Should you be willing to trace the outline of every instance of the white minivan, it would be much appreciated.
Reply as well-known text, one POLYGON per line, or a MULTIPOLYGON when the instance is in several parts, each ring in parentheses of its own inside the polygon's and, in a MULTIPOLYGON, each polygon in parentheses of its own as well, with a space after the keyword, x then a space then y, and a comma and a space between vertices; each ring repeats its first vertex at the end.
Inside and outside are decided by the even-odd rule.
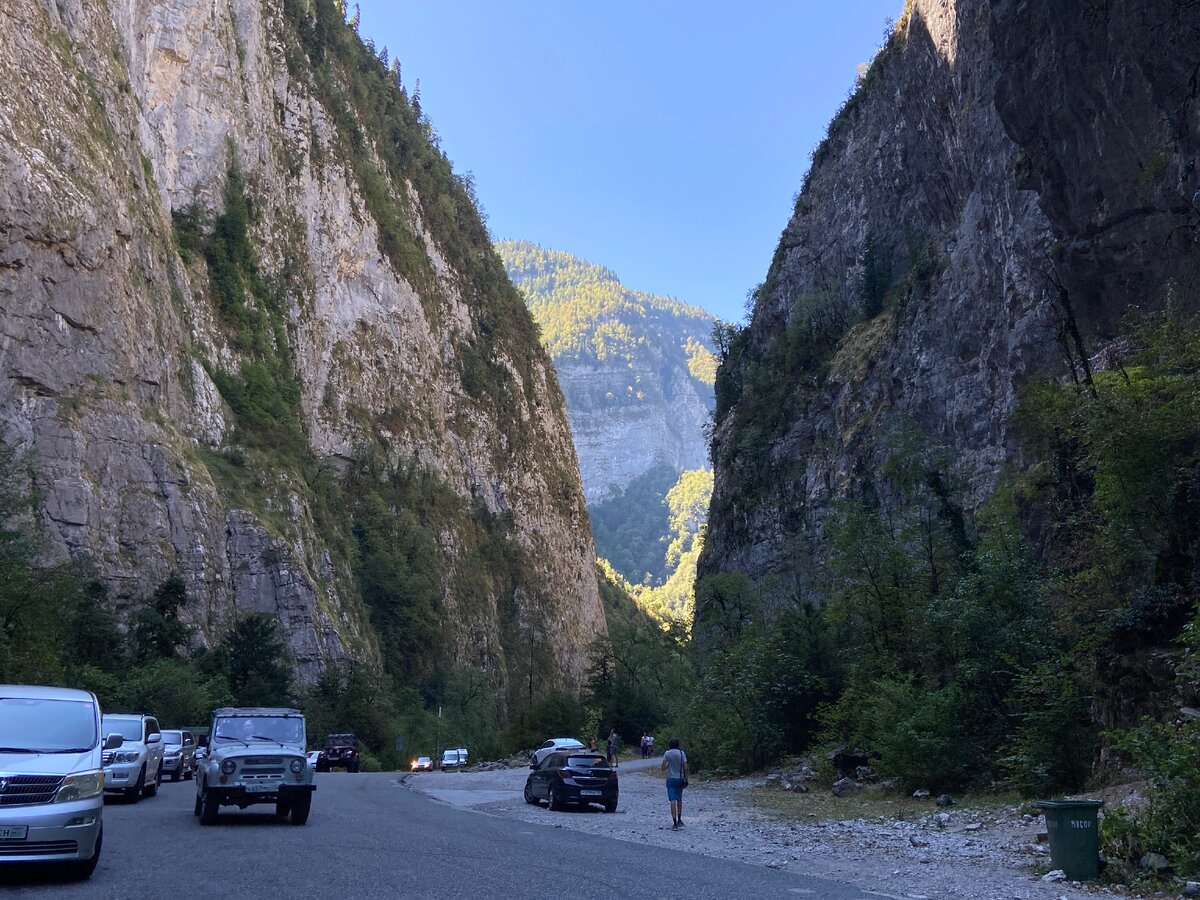
POLYGON ((123 740, 118 734, 105 739, 101 732, 101 716, 98 701, 92 692, 57 687, 0 685, 0 863, 63 863, 79 879, 91 877, 101 854, 104 777, 101 758, 102 750, 119 748, 123 740))

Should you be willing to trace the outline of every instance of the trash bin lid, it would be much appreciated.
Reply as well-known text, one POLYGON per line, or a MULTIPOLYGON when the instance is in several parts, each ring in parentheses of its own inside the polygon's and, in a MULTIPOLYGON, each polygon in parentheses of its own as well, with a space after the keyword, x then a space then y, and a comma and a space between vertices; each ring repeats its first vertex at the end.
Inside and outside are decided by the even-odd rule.
POLYGON ((1041 809, 1050 809, 1093 808, 1098 809, 1104 805, 1104 801, 1100 800, 1094 800, 1085 799, 1081 800, 1064 800, 1038 801, 1034 804, 1041 809))

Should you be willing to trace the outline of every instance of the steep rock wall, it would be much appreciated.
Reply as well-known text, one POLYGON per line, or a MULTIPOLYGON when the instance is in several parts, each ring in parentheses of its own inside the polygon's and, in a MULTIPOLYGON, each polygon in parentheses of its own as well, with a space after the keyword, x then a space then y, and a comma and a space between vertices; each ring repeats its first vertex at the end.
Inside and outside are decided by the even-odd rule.
MULTIPOLYGON (((1180 3, 1164 2, 1089 4, 914 0, 818 149, 745 331, 732 337, 717 379, 716 482, 700 575, 744 571, 776 605, 798 597, 821 598, 829 513, 840 498, 885 499, 893 487, 882 468, 897 446, 916 446, 936 464, 947 504, 972 512, 992 490, 1006 462, 1020 462, 1020 445, 1010 420, 1020 387, 1031 378, 1083 372, 1082 360, 1103 343, 1130 304, 1160 305, 1168 278, 1191 278, 1197 214, 1189 208, 1196 163, 1196 24, 1180 3)), ((703 636, 707 610, 697 609, 698 633, 703 636)))
POLYGON ((505 376, 474 392, 463 385, 467 354, 478 359, 482 319, 511 315, 491 299, 507 282, 483 286, 452 265, 427 223, 427 203, 410 181, 386 183, 423 255, 412 275, 393 264, 345 150, 346 142, 286 21, 284 5, 269 1, 50 0, 5 6, 0 15, 0 405, 6 439, 33 451, 43 514, 57 557, 91 557, 122 603, 133 606, 173 570, 182 571, 195 604, 186 613, 210 642, 240 609, 277 613, 303 681, 313 681, 330 661, 351 657, 377 661, 377 643, 342 544, 320 520, 314 486, 323 474, 342 472, 369 447, 397 466, 411 465, 448 487, 468 510, 508 522, 506 538, 522 558, 486 575, 480 597, 453 587, 466 526, 447 525, 440 535, 443 637, 454 662, 485 668, 502 688, 515 676, 520 636, 539 629, 549 670, 577 677, 586 669, 586 646, 604 627, 574 452, 557 381, 528 324, 507 344, 492 343, 484 363, 505 376), (283 296, 273 352, 292 359, 306 447, 301 465, 268 472, 237 472, 236 417, 214 382, 213 372, 234 372, 248 359, 238 329, 216 304, 202 255, 182 253, 171 220, 185 211, 205 221, 221 214, 232 164, 243 171, 261 272, 283 296), (525 608, 522 597, 555 597, 554 607, 525 608))

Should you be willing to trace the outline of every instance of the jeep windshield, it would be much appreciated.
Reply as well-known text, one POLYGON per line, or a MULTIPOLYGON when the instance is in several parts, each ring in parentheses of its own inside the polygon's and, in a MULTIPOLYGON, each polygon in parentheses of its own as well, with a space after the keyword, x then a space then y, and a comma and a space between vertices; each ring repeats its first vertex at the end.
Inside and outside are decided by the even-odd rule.
POLYGON ((102 734, 107 735, 113 733, 119 733, 126 742, 139 742, 143 740, 142 722, 140 718, 131 718, 105 715, 102 719, 102 734))
POLYGON ((91 702, 40 698, 16 698, 0 697, 0 744, 0 753, 38 752, 50 753, 82 752, 96 746, 97 742, 94 707, 91 702))
POLYGON ((217 719, 214 730, 214 740, 218 742, 236 741, 248 745, 259 743, 270 743, 300 747, 305 747, 305 735, 304 720, 296 716, 231 716, 217 719))

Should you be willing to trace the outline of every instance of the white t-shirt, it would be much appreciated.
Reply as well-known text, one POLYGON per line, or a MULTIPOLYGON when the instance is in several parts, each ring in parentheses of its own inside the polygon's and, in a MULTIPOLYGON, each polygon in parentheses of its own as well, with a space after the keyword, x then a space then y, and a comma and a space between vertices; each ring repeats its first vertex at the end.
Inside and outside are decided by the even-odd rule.
POLYGON ((687 764, 686 756, 682 750, 677 748, 667 749, 663 756, 663 759, 667 766, 666 773, 668 778, 682 779, 684 766, 687 764))

